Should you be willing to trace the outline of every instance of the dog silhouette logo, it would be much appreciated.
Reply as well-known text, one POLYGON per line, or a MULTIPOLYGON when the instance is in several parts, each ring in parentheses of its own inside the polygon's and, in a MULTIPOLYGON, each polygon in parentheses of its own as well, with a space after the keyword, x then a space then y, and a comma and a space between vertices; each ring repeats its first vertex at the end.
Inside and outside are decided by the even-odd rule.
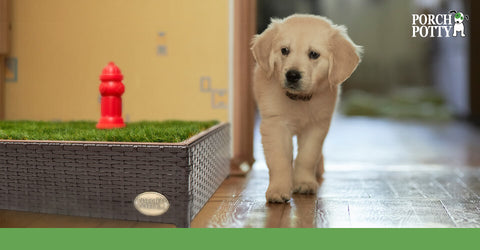
POLYGON ((450 13, 454 13, 454 31, 452 35, 454 37, 458 36, 457 35, 457 32, 460 32, 460 36, 465 37, 464 28, 464 23, 463 25, 464 20, 469 20, 469 19, 468 15, 464 15, 462 12, 458 12, 455 10, 451 10, 450 13))

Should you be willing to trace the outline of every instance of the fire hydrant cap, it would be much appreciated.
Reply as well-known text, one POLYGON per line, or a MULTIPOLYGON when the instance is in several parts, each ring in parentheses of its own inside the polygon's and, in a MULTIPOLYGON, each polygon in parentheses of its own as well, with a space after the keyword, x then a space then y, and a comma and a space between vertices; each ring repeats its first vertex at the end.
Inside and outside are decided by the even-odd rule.
POLYGON ((103 70, 101 75, 100 76, 100 80, 104 81, 109 80, 115 81, 119 81, 123 79, 123 76, 119 68, 112 62, 110 62, 103 70))

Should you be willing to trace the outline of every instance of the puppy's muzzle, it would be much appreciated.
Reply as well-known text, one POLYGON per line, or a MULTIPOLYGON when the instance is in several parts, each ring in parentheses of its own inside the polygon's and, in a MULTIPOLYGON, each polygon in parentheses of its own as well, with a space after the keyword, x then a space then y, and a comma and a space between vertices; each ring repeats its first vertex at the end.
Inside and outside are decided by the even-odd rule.
POLYGON ((301 73, 299 71, 295 70, 289 70, 285 75, 287 81, 286 82, 286 87, 292 89, 298 89, 299 85, 299 82, 302 77, 301 73))

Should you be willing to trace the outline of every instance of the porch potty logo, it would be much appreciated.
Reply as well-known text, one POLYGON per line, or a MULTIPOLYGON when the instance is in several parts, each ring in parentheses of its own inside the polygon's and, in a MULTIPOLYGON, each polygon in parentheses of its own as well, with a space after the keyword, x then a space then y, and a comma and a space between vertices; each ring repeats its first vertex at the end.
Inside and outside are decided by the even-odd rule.
POLYGON ((449 14, 436 14, 438 15, 430 14, 412 14, 412 37, 455 37, 458 35, 465 37, 464 25, 464 21, 469 19, 468 15, 464 15, 462 12, 458 12, 452 9, 449 14))

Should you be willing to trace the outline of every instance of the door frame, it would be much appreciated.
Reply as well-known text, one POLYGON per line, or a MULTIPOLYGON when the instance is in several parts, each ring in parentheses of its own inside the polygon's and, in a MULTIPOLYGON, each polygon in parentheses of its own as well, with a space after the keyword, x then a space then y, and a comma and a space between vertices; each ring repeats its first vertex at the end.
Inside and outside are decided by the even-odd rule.
POLYGON ((253 140, 255 116, 255 103, 253 95, 252 87, 254 60, 250 48, 251 39, 256 32, 257 0, 230 0, 231 16, 231 30, 233 28, 231 36, 231 45, 233 48, 233 64, 231 84, 232 97, 230 115, 230 119, 232 123, 232 135, 233 141, 232 148, 231 171, 231 175, 243 175, 249 172, 255 160, 253 156, 253 140))
MULTIPOLYGON (((469 88, 470 96, 470 118, 475 124, 480 125, 480 74, 478 70, 480 67, 480 63, 476 56, 480 55, 480 46, 477 45, 480 43, 480 22, 476 21, 479 19, 472 18, 469 20, 470 26, 470 56, 469 60, 470 72, 470 84, 469 88)), ((470 16, 476 16, 480 15, 480 3, 477 1, 470 1, 470 16)))

